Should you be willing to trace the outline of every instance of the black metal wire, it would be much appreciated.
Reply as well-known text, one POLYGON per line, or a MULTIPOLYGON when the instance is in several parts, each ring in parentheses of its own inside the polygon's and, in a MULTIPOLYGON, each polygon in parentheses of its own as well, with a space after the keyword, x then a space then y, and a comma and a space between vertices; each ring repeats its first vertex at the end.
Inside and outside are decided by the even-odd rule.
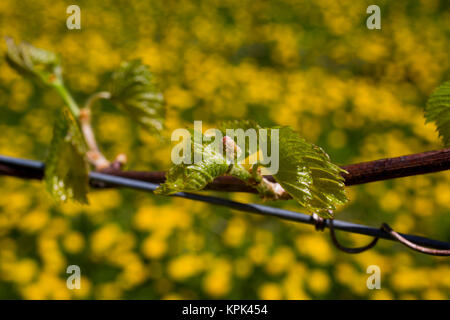
MULTIPOLYGON (((378 243, 379 237, 375 236, 371 242, 367 245, 360 247, 354 248, 350 248, 343 245, 339 242, 336 236, 334 229, 334 220, 330 220, 329 226, 330 236, 332 241, 336 248, 342 251, 347 253, 354 254, 361 253, 368 250, 372 248, 378 243)), ((315 213, 311 217, 316 221, 315 227, 317 231, 323 231, 327 224, 327 219, 322 218, 315 213)))
MULTIPOLYGON (((323 219, 319 228, 316 219, 309 215, 293 211, 263 205, 248 203, 250 204, 242 203, 218 197, 182 192, 172 195, 172 196, 184 198, 222 206, 241 211, 268 216, 272 216, 286 220, 313 225, 319 230, 326 227, 352 233, 365 235, 393 241, 399 241, 393 235, 385 230, 339 220, 323 219)), ((138 190, 153 192, 158 186, 158 184, 96 172, 91 172, 89 175, 91 184, 93 184, 97 187, 108 186, 116 186, 125 187, 138 190)), ((39 161, 9 157, 5 156, 0 156, 0 164, 8 167, 16 171, 9 175, 16 176, 20 176, 17 172, 26 172, 27 175, 41 178, 44 171, 44 164, 39 161)), ((426 238, 420 236, 396 233, 411 243, 421 246, 437 249, 450 250, 450 243, 426 238)))

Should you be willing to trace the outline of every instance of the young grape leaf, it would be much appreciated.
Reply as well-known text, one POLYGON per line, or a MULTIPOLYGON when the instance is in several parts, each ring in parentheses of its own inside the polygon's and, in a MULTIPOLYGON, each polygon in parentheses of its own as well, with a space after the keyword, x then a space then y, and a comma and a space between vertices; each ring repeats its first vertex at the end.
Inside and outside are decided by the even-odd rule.
POLYGON ((182 163, 172 166, 166 175, 166 181, 155 190, 155 194, 163 194, 168 195, 183 191, 196 191, 205 188, 208 183, 212 182, 215 178, 225 174, 229 171, 230 165, 226 160, 222 153, 218 152, 214 142, 209 141, 204 135, 198 133, 202 138, 202 142, 195 141, 193 132, 191 130, 191 138, 187 141, 188 145, 186 145, 185 150, 191 149, 191 163, 182 163), (201 160, 194 161, 194 154, 202 155, 201 160))
POLYGON ((426 106, 425 111, 426 122, 432 122, 432 121, 436 123, 437 129, 444 142, 445 146, 450 146, 450 80, 436 89, 430 97, 428 101, 426 106))
MULTIPOLYGON (((340 174, 343 170, 330 162, 328 155, 319 147, 309 143, 297 135, 291 128, 285 127, 261 128, 255 121, 240 120, 236 121, 226 121, 219 127, 224 136, 226 129, 242 129, 245 131, 249 129, 255 129, 258 133, 259 146, 264 145, 269 146, 272 140, 271 134, 274 129, 279 130, 278 137, 279 158, 279 168, 277 173, 273 175, 275 179, 283 188, 287 192, 301 205, 308 210, 319 214, 324 217, 330 217, 330 210, 335 210, 335 204, 344 204, 347 200, 344 190, 344 179, 340 174), (259 129, 267 129, 267 135, 261 135, 259 129)), ((247 143, 245 146, 246 157, 250 154, 247 143)))
POLYGON ((7 46, 6 60, 11 67, 21 74, 36 78, 40 80, 45 84, 49 84, 53 82, 57 79, 61 80, 61 69, 59 57, 53 53, 33 46, 25 42, 21 42, 17 46, 12 38, 7 37, 5 38, 7 46))
MULTIPOLYGON (((330 162, 328 155, 320 148, 307 142, 289 127, 262 128, 254 122, 244 121, 223 122, 219 131, 225 138, 222 143, 236 145, 226 134, 226 129, 241 129, 245 131, 249 129, 267 129, 267 135, 263 135, 258 130, 259 146, 268 142, 277 143, 279 151, 278 155, 279 169, 274 175, 275 179, 284 190, 288 193, 301 205, 306 209, 328 218, 332 217, 332 210, 336 210, 334 205, 346 203, 347 199, 344 190, 344 179, 340 174, 345 171, 330 162), (276 137, 275 129, 278 135, 278 139, 271 139, 276 137)), ((190 142, 193 151, 203 155, 202 160, 191 164, 181 164, 173 166, 168 172, 166 182, 157 189, 155 193, 164 194, 171 194, 182 191, 196 191, 204 188, 217 177, 226 174, 234 176, 253 186, 265 197, 270 197, 272 192, 276 195, 278 191, 270 191, 273 186, 253 170, 246 170, 244 166, 231 159, 227 159, 224 152, 217 152, 215 142, 205 142, 205 135, 202 143, 195 142, 191 135, 190 142)), ((263 161, 255 165, 267 165, 267 161, 263 161)), ((271 160, 276 161, 276 157, 271 153, 271 160)), ((276 150, 271 144, 270 149, 272 153, 276 150)), ((219 135, 216 139, 223 138, 219 135)))
POLYGON ((131 60, 133 61, 123 63, 119 69, 112 75, 112 79, 110 91, 111 93, 111 101, 115 103, 128 113, 137 122, 145 128, 153 132, 157 132, 161 130, 163 126, 164 111, 163 104, 163 96, 157 89, 153 81, 153 76, 149 69, 146 65, 142 64, 140 60, 131 60))
POLYGON ((328 155, 319 147, 307 142, 303 139, 299 137, 297 133, 288 127, 281 127, 279 130, 279 171, 274 176, 275 180, 303 207, 324 217, 331 218, 330 210, 335 210, 335 204, 344 204, 347 200, 344 190, 344 179, 339 173, 346 172, 336 165, 330 162, 328 155))
POLYGON ((85 156, 87 147, 77 122, 67 110, 64 110, 61 117, 55 124, 53 135, 48 156, 46 160, 45 180, 47 189, 54 198, 61 201, 65 201, 72 199, 82 203, 87 203, 88 181, 88 165, 85 156))

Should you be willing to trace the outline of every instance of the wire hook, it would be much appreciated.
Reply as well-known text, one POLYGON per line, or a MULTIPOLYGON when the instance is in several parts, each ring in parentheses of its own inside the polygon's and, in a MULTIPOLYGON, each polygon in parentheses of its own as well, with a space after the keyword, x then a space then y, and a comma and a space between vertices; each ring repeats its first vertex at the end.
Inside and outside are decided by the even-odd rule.
POLYGON ((360 247, 351 248, 343 246, 344 245, 340 244, 336 237, 333 221, 332 218, 329 223, 330 234, 332 241, 336 248, 347 253, 354 254, 361 253, 370 249, 374 247, 377 243, 379 239, 379 237, 374 237, 372 241, 368 244, 364 246, 360 247))
POLYGON ((450 256, 450 250, 446 250, 434 249, 421 246, 414 243, 406 239, 398 233, 391 228, 388 224, 384 223, 383 223, 381 227, 381 229, 389 234, 395 239, 402 244, 407 247, 418 252, 430 255, 439 256, 450 256))
POLYGON ((315 213, 313 213, 312 218, 314 222, 315 228, 318 231, 323 231, 326 226, 328 226, 330 230, 330 234, 332 241, 336 248, 344 252, 352 254, 360 253, 370 249, 376 245, 380 237, 375 237, 368 245, 360 247, 354 248, 345 247, 337 240, 333 223, 333 219, 325 219, 319 216, 315 213))
MULTIPOLYGON (((316 231, 323 231, 327 225, 330 230, 330 234, 332 241, 336 248, 344 252, 352 254, 361 253, 368 250, 372 248, 378 243, 379 237, 374 237, 372 241, 368 245, 360 247, 352 248, 347 247, 342 245, 337 239, 334 228, 333 219, 325 219, 319 216, 314 212, 311 217, 312 221, 313 220, 316 231)), ((395 231, 386 223, 382 223, 380 230, 381 230, 389 234, 393 239, 407 247, 418 252, 430 255, 439 256, 450 256, 450 250, 445 250, 429 248, 418 245, 408 240, 401 235, 395 231)))

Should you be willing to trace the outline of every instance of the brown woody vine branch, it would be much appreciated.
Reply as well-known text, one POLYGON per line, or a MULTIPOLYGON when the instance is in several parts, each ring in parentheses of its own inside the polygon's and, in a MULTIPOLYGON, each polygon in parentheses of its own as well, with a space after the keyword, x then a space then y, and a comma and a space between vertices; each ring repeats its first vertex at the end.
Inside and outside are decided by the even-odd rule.
MULTIPOLYGON (((391 158, 353 164, 341 167, 349 172, 343 175, 345 179, 345 185, 348 186, 403 177, 442 171, 450 170, 450 148, 445 149, 391 158)), ((123 177, 144 181, 156 183, 161 183, 165 181, 165 172, 131 171, 121 171, 118 166, 113 165, 100 171, 102 172, 123 177)), ((256 193, 257 191, 243 182, 233 177, 227 176, 223 176, 217 178, 206 187, 210 190, 237 192, 247 192, 256 193)), ((0 174, 33 179, 42 179, 44 173, 42 169, 23 169, 8 165, 4 163, 0 163, 0 174)), ((273 177, 265 176, 270 181, 274 181, 273 177)))
MULTIPOLYGON (((403 156, 353 164, 342 166, 349 174, 343 174, 346 186, 362 184, 378 181, 442 171, 450 170, 450 148, 403 156)), ((239 179, 229 176, 223 176, 217 178, 207 186, 207 189, 221 191, 258 193, 255 189, 247 185, 239 179)), ((103 172, 118 176, 156 183, 163 183, 165 180, 165 172, 125 171, 121 171, 114 169, 108 168, 101 171, 103 172)), ((270 181, 275 181, 272 176, 265 176, 270 181)))

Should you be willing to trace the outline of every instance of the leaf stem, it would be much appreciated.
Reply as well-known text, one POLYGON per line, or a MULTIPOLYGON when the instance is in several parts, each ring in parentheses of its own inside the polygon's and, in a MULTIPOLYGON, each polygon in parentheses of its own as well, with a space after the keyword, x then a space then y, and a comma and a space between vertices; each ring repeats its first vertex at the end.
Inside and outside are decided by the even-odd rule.
POLYGON ((111 93, 107 91, 101 91, 91 95, 87 100, 84 106, 85 109, 91 109, 94 103, 99 100, 102 99, 110 99, 111 97, 111 93))
POLYGON ((79 117, 78 117, 85 140, 88 147, 87 157, 90 163, 95 166, 96 170, 104 169, 112 166, 116 169, 120 169, 126 161, 126 156, 123 154, 119 154, 116 158, 112 164, 106 158, 101 152, 96 141, 94 132, 91 123, 91 109, 95 102, 101 99, 110 99, 111 95, 108 91, 102 91, 94 94, 89 97, 86 102, 84 106, 80 111, 79 117))
POLYGON ((78 105, 75 101, 70 93, 65 86, 62 81, 58 79, 51 83, 51 84, 59 94, 62 98, 69 108, 70 111, 75 118, 78 118, 80 114, 80 109, 78 105))
POLYGON ((88 147, 88 150, 86 154, 88 160, 91 164, 95 166, 96 170, 103 169, 109 167, 110 163, 103 155, 100 150, 96 142, 95 135, 93 129, 91 125, 91 114, 90 109, 86 108, 82 108, 80 112, 79 120, 82 132, 88 147))
MULTIPOLYGON (((91 115, 90 108, 97 100, 110 98, 110 92, 99 92, 92 95, 89 98, 86 102, 84 108, 80 109, 78 105, 66 87, 61 79, 58 77, 49 83, 59 94, 67 105, 70 111, 75 118, 79 120, 79 121, 84 138, 88 148, 86 155, 89 162, 98 170, 103 169, 110 166, 110 162, 106 159, 100 151, 96 142, 95 136, 91 124, 91 115)), ((124 160, 123 155, 120 155, 120 162, 124 160)))

